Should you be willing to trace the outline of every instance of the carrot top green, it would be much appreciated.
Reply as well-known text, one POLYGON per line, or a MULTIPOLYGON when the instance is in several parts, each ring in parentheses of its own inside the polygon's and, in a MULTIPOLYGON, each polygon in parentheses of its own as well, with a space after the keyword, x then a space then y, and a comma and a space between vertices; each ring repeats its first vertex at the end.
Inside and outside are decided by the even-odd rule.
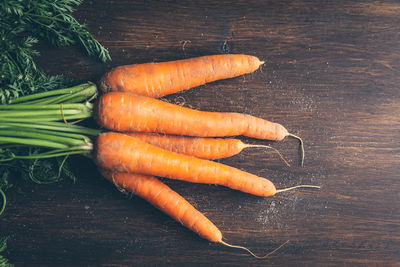
POLYGON ((0 195, 4 201, 0 201, 0 214, 5 210, 6 200, 4 192, 10 185, 7 179, 10 173, 15 173, 20 177, 24 177, 37 183, 44 184, 55 182, 64 177, 75 179, 74 174, 70 171, 67 160, 69 156, 78 154, 90 157, 93 146, 91 140, 102 131, 75 124, 93 116, 93 104, 97 94, 97 88, 95 84, 89 82, 68 88, 37 93, 12 99, 5 105, 0 105, 0 168, 1 172, 0 187, 0 195))
POLYGON ((0 163, 16 159, 33 159, 57 157, 75 154, 84 154, 92 149, 91 137, 98 135, 100 131, 73 124, 74 121, 87 119, 92 117, 93 101, 97 94, 97 86, 91 83, 87 83, 69 88, 39 93, 22 97, 16 99, 12 99, 8 105, 0 105, 0 163), (21 146, 34 148, 35 152, 30 151, 25 154, 21 154, 21 146))

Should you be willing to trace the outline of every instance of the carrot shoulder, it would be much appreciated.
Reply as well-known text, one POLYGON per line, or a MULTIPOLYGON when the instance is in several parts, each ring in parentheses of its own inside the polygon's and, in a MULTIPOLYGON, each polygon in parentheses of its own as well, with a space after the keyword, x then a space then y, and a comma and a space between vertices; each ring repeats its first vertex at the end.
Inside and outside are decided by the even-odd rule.
POLYGON ((118 187, 128 191, 144 199, 157 208, 202 237, 212 242, 222 242, 222 235, 219 229, 206 217, 181 196, 155 177, 145 175, 129 173, 121 173, 103 170, 101 170, 103 176, 113 183, 118 187))
POLYGON ((213 55, 174 61, 157 63, 150 63, 120 66, 113 69, 105 74, 100 81, 100 87, 103 93, 114 91, 123 91, 151 97, 159 97, 195 87, 203 84, 221 79, 231 78, 237 76, 252 72, 258 69, 263 62, 256 57, 247 55, 231 54, 226 54, 222 55, 213 55))
POLYGON ((111 92, 100 97, 97 107, 97 121, 103 127, 112 130, 124 132, 155 132, 168 134, 181 135, 204 137, 215 137, 243 135, 249 137, 271 140, 281 140, 286 136, 290 135, 286 129, 280 124, 249 115, 238 113, 208 112, 195 110, 169 103, 153 98, 120 92, 111 92))
POLYGON ((168 151, 152 145, 124 134, 109 132, 100 134, 97 139, 94 155, 94 159, 99 167, 104 168, 118 172, 126 172, 157 176, 197 183, 216 184, 224 186, 244 192, 259 196, 272 196, 277 192, 275 186, 269 180, 217 162, 210 161, 168 151))

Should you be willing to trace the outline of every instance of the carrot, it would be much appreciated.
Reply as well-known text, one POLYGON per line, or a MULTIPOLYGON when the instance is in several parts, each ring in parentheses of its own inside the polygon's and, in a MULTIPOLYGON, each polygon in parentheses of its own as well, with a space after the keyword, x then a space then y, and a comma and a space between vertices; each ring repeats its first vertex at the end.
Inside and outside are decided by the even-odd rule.
POLYGON ((150 63, 121 66, 115 68, 106 73, 101 79, 100 83, 100 87, 103 93, 114 91, 123 91, 151 97, 159 97, 195 87, 203 84, 221 79, 230 78, 252 72, 258 69, 264 62, 253 56, 225 54, 226 55, 214 55, 174 61, 158 63, 150 63))
POLYGON ((128 172, 159 176, 164 177, 198 183, 217 184, 259 196, 273 196, 276 192, 276 187, 268 180, 216 162, 200 159, 194 157, 176 153, 165 150, 124 134, 109 132, 98 135, 96 146, 96 150, 94 157, 97 164, 105 168, 119 172, 128 172))
POLYGON ((265 197, 274 195, 279 192, 288 190, 299 187, 316 187, 314 186, 299 186, 288 189, 277 190, 272 182, 267 179, 260 177, 223 164, 186 155, 171 152, 152 145, 140 140, 121 133, 108 132, 98 135, 93 157, 98 166, 118 172, 123 172, 136 173, 163 177, 197 183, 216 184, 221 185, 255 195, 265 197))
POLYGON ((244 249, 245 250, 255 257, 261 259, 267 257, 276 251, 288 242, 286 242, 278 248, 269 253, 264 256, 258 256, 245 247, 233 245, 229 244, 222 240, 223 237, 221 231, 205 216, 181 196, 155 177, 145 175, 128 173, 121 173, 109 171, 102 169, 101 170, 102 175, 111 182, 115 184, 120 190, 126 190, 142 198, 186 227, 200 236, 211 242, 217 242, 229 247, 244 249))
POLYGON ((271 149, 275 151, 285 163, 288 167, 290 165, 281 154, 278 150, 270 146, 264 145, 257 145, 247 144, 238 139, 228 138, 205 138, 197 137, 179 136, 151 133, 130 132, 125 134, 133 137, 169 151, 188 155, 204 159, 219 159, 233 156, 239 154, 244 148, 256 148, 258 147, 271 149))
POLYGON ((118 187, 126 190, 144 199, 157 208, 181 223, 188 228, 202 237, 212 242, 217 242, 222 240, 222 235, 219 229, 208 219, 181 196, 166 185, 156 178, 151 176, 138 174, 126 173, 118 173, 102 169, 101 171, 102 175, 118 187))
POLYGON ((181 135, 204 137, 217 137, 242 135, 254 138, 270 140, 281 140, 288 136, 294 137, 300 140, 302 151, 302 165, 304 160, 304 147, 301 138, 288 132, 286 128, 279 124, 246 114, 221 112, 208 112, 195 110, 169 103, 153 98, 120 92, 111 92, 100 97, 97 107, 97 121, 103 127, 112 130, 124 132, 155 132, 168 134, 181 135))

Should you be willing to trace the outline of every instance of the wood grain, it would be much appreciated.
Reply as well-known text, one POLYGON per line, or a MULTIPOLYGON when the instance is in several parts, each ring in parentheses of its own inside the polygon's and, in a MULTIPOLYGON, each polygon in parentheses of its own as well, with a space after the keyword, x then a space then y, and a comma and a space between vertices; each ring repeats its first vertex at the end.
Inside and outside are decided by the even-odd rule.
POLYGON ((128 198, 103 179, 90 161, 78 157, 71 160, 78 176, 78 182, 65 181, 51 185, 35 185, 16 178, 12 180, 14 187, 8 191, 8 206, 0 221, 0 231, 10 235, 9 247, 5 255, 17 266, 158 266, 168 265, 291 266, 400 266, 400 140, 400 34, 400 4, 396 1, 202 1, 100 1, 86 1, 75 13, 78 20, 87 24, 96 38, 110 50, 113 62, 105 64, 89 59, 76 48, 55 49, 42 45, 41 65, 51 74, 63 73, 78 79, 97 80, 107 70, 117 65, 178 59, 217 53, 244 53, 257 56, 266 61, 262 69, 250 75, 217 82, 167 97, 167 100, 203 110, 244 112, 278 122, 306 141, 306 159, 304 168, 299 167, 299 148, 296 140, 290 138, 278 143, 242 139, 250 143, 270 144, 279 149, 291 162, 293 167, 287 168, 272 154, 259 149, 250 149, 222 162, 270 179, 280 188, 303 183, 321 185, 321 190, 298 190, 281 194, 271 198, 260 198, 220 187, 164 180, 167 184, 185 197, 216 224, 230 243, 245 245, 259 254, 273 249, 289 239, 288 244, 266 260, 255 260, 244 252, 208 243, 137 197, 128 198))

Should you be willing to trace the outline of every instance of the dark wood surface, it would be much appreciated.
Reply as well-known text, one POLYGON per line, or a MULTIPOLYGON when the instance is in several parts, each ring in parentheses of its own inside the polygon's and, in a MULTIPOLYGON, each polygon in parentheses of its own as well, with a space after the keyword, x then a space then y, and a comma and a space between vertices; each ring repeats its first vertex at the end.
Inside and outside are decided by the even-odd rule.
POLYGON ((202 110, 244 112, 281 123, 305 139, 306 159, 304 168, 299 166, 299 149, 297 141, 289 138, 281 142, 269 142, 242 138, 249 143, 270 144, 279 149, 293 164, 289 169, 273 154, 259 149, 251 149, 222 162, 270 179, 280 188, 300 184, 320 184, 321 190, 302 189, 267 198, 255 197, 221 187, 170 181, 164 181, 203 212, 220 228, 228 242, 247 246, 258 254, 272 250, 287 240, 287 244, 268 259, 257 260, 240 250, 228 248, 202 239, 137 197, 128 198, 103 179, 89 160, 77 156, 71 162, 79 178, 75 184, 68 180, 52 185, 38 185, 13 178, 14 187, 8 191, 8 206, 0 221, 1 232, 10 236, 9 247, 5 255, 17 266, 160 266, 164 265, 293 266, 400 266, 400 2, 394 1, 85 1, 75 14, 78 20, 87 24, 98 40, 109 49, 114 60, 107 65, 88 58, 76 48, 55 49, 42 45, 41 65, 50 73, 95 81, 107 70, 117 65, 179 59, 218 53, 243 53, 257 56, 266 61, 262 69, 245 76, 217 82, 167 97, 171 101, 202 110))

